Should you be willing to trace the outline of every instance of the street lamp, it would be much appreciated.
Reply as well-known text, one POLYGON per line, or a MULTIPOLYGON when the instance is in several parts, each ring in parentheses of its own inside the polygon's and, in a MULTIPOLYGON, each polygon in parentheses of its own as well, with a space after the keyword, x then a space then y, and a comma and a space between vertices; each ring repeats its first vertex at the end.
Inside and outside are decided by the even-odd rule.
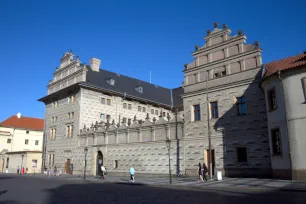
POLYGON ((86 173, 87 159, 87 155, 88 149, 86 146, 84 149, 85 158, 84 171, 84 181, 86 178, 86 173))
POLYGON ((166 143, 168 150, 169 164, 169 183, 172 184, 171 167, 170 158, 170 152, 171 144, 171 140, 168 138, 167 137, 166 143))

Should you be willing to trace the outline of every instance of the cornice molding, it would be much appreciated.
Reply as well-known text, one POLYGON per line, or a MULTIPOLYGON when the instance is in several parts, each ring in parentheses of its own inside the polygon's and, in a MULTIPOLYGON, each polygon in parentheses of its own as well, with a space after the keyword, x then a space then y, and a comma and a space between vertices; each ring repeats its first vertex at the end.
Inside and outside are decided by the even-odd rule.
MULTIPOLYGON (((210 66, 214 66, 215 65, 224 63, 231 60, 243 58, 243 59, 248 55, 252 55, 249 57, 256 56, 261 56, 261 49, 256 49, 246 52, 240 53, 237 55, 235 55, 225 58, 211 62, 195 67, 183 70, 184 73, 187 73, 201 69, 206 68, 210 66)), ((241 60, 236 60, 239 61, 241 60)))

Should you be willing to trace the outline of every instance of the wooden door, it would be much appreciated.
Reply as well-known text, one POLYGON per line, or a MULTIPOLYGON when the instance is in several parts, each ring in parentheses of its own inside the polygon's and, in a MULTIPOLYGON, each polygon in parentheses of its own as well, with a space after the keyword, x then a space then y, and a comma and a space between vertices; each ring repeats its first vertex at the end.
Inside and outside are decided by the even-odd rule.
MULTIPOLYGON (((212 175, 215 175, 215 154, 214 149, 211 150, 212 156, 212 175)), ((209 150, 205 150, 207 151, 206 153, 207 157, 206 162, 207 160, 208 174, 209 176, 210 168, 210 157, 209 152, 210 154, 209 150)))
POLYGON ((67 159, 65 163, 65 172, 68 173, 69 173, 70 163, 70 159, 67 159))

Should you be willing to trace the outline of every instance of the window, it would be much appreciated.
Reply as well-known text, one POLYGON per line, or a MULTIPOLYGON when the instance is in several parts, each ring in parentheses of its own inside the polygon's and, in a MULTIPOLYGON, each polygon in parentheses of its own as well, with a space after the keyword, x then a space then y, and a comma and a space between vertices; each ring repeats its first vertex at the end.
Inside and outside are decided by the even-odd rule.
POLYGON ((215 78, 219 78, 219 76, 220 78, 219 73, 216 73, 214 74, 215 78))
POLYGON ((247 162, 247 151, 246 147, 238 147, 237 150, 237 161, 240 162, 247 162))
POLYGON ((25 139, 25 144, 28 145, 28 141, 29 143, 28 139, 25 139))
POLYGON ((52 155, 50 153, 48 159, 49 157, 49 167, 51 165, 51 161, 52 157, 51 159, 52 155))
POLYGON ((271 135, 272 139, 271 137, 272 143, 272 151, 273 155, 281 155, 282 151, 280 137, 280 130, 278 129, 274 129, 272 130, 271 131, 271 135))
POLYGON ((140 87, 138 89, 140 93, 143 93, 143 89, 144 88, 140 87))
POLYGON ((194 74, 194 82, 197 83, 198 82, 197 78, 197 74, 194 74))
POLYGON ((236 99, 237 109, 238 115, 242 115, 246 114, 246 104, 244 96, 240 97, 237 97, 236 99))
POLYGON ((114 163, 114 168, 118 168, 118 160, 115 160, 114 163))
POLYGON ((111 77, 108 81, 109 84, 113 86, 115 85, 115 80, 112 78, 111 77))
POLYGON ((101 97, 101 104, 105 104, 105 98, 101 97))
POLYGON ((226 75, 226 71, 222 71, 221 74, 221 76, 225 76, 226 75))
POLYGON ((71 118, 74 118, 74 112, 71 112, 71 118))
POLYGON ((123 108, 126 109, 127 108, 127 104, 125 103, 123 103, 123 108))
POLYGON ((105 119, 105 114, 100 114, 100 119, 105 119))
POLYGON ((109 99, 107 99, 107 105, 111 105, 111 100, 109 99))
POLYGON ((58 106, 58 101, 54 101, 52 104, 52 107, 55 108, 58 106))
POLYGON ((37 160, 32 160, 32 168, 37 168, 37 160))
POLYGON ((154 114, 154 109, 151 109, 151 114, 154 114))
POLYGON ((51 140, 55 140, 56 134, 56 129, 54 128, 50 128, 49 131, 49 139, 51 140))
POLYGON ((74 103, 75 99, 75 97, 76 96, 72 95, 68 97, 68 103, 74 103))
POLYGON ((210 103, 211 111, 211 118, 218 118, 218 103, 216 102, 212 102, 210 103))
POLYGON ((71 118, 71 114, 69 112, 68 114, 68 118, 70 119, 71 118))
POLYGON ((143 107, 142 110, 144 112, 146 112, 146 107, 143 107))
POLYGON ((158 115, 158 110, 155 110, 155 115, 158 115))
POLYGON ((138 106, 138 111, 141 112, 141 106, 138 106))
POLYGON ((35 144, 36 146, 39 145, 39 140, 35 140, 35 144))
POLYGON ((198 104, 193 106, 194 114, 194 121, 200 121, 201 119, 200 109, 200 105, 198 104))
POLYGON ((29 134, 29 131, 26 131, 26 134, 29 134))
POLYGON ((268 101, 269 111, 272 111, 276 109, 277 107, 276 96, 275 89, 271 89, 273 90, 269 90, 268 93, 268 101))
POLYGON ((7 139, 7 143, 10 144, 11 143, 11 139, 7 139))
POLYGON ((73 125, 70 125, 66 126, 66 137, 72 137, 73 135, 73 125))
POLYGON ((7 158, 6 164, 6 168, 10 167, 9 166, 9 158, 7 158))
POLYGON ((57 115, 55 118, 55 123, 57 120, 57 115))
POLYGON ((55 155, 56 154, 53 154, 52 161, 52 167, 54 165, 55 155))
POLYGON ((132 109, 132 105, 130 104, 128 104, 128 109, 131 110, 132 109))

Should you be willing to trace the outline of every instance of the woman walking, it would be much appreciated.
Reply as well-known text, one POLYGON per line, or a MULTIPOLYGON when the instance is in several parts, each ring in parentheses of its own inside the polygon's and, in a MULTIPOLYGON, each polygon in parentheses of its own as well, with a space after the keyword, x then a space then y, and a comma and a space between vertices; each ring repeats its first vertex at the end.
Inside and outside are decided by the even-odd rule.
POLYGON ((203 182, 204 182, 203 177, 203 169, 201 163, 198 164, 198 168, 197 172, 199 176, 199 178, 198 182, 202 181, 203 182))

